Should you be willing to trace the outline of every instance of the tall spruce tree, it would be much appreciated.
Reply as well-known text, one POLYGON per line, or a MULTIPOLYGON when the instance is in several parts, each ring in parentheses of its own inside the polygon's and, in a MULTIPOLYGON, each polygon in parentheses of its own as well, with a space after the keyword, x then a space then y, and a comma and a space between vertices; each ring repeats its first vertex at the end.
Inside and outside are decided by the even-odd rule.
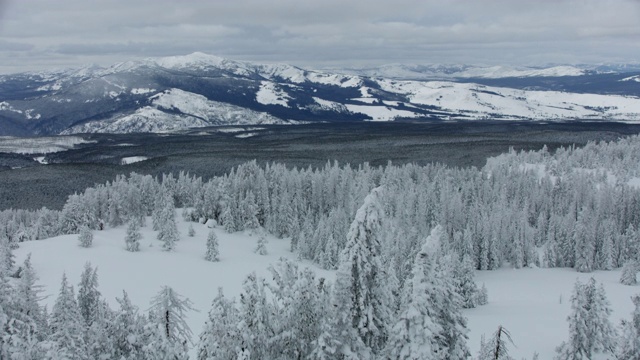
POLYGON ((214 229, 210 229, 207 237, 206 250, 205 259, 208 261, 219 261, 220 254, 219 253, 219 245, 217 236, 214 229))
POLYGON ((68 284, 66 275, 63 275, 60 291, 52 310, 50 321, 51 334, 49 338, 54 344, 54 352, 60 357, 75 360, 83 360, 88 359, 88 355, 87 348, 84 337, 85 329, 83 318, 75 298, 73 287, 68 284))
POLYGON ((240 320, 239 314, 234 301, 226 299, 223 294, 222 288, 218 288, 218 294, 214 300, 203 330, 200 335, 200 339, 198 345, 198 351, 197 360, 204 360, 227 359, 234 359, 236 354, 236 349, 240 347, 242 342, 238 329, 238 324, 240 320))
POLYGON ((128 221, 125 239, 125 246, 127 251, 136 252, 140 250, 140 243, 142 236, 140 230, 139 222, 135 220, 128 221))
MULTIPOLYGON (((388 334, 388 327, 391 316, 390 291, 387 287, 382 276, 383 272, 381 261, 381 245, 379 235, 384 213, 380 202, 381 198, 382 188, 375 188, 364 200, 363 204, 358 210, 348 232, 346 245, 340 256, 340 261, 334 287, 333 302, 340 318, 345 318, 358 335, 363 344, 375 354, 379 352, 385 345, 388 334)), ((355 348, 360 347, 356 344, 344 344, 355 348)))
POLYGON ((592 359, 596 353, 612 354, 614 350, 615 331, 608 319, 611 311, 603 286, 598 287, 595 280, 591 278, 586 285, 576 281, 571 299, 571 313, 568 318, 570 334, 569 341, 562 344, 557 348, 557 360, 571 360, 592 359))

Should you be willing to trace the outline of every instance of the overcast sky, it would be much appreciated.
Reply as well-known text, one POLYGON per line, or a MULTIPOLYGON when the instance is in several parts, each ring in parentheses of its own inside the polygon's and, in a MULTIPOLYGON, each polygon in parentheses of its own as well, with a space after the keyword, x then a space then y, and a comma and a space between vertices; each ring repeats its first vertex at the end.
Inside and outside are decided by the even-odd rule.
POLYGON ((538 65, 553 63, 637 62, 640 58, 640 0, 316 0, 0 0, 0 73, 76 66, 93 63, 103 65, 146 57, 186 54, 199 51, 239 60, 266 62, 282 62, 311 67, 379 65, 389 63, 465 63, 469 64, 538 65))

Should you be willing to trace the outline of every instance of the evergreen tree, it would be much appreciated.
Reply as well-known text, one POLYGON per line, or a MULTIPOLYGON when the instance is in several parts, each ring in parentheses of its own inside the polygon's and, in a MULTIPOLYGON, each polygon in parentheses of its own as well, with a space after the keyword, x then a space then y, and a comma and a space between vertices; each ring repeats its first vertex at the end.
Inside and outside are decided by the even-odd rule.
POLYGON ((390 336, 385 349, 385 357, 389 359, 444 359, 444 349, 440 349, 438 338, 444 330, 435 319, 438 315, 432 305, 432 296, 434 291, 440 291, 438 284, 433 282, 435 275, 435 257, 437 253, 432 253, 434 245, 426 243, 416 257, 414 262, 412 279, 406 283, 403 304, 397 321, 391 329, 390 336))
POLYGON ((78 240, 81 247, 83 247, 87 248, 92 246, 93 240, 93 234, 88 226, 83 226, 80 228, 80 232, 78 240))
POLYGON ((44 291, 43 286, 37 284, 38 278, 31 264, 31 254, 29 254, 24 261, 21 270, 20 277, 15 289, 16 297, 22 300, 17 303, 19 308, 19 312, 23 314, 28 314, 33 321, 35 328, 31 330, 39 341, 42 341, 46 335, 46 331, 48 326, 46 315, 40 306, 39 301, 45 298, 41 295, 44 291))
POLYGON ((296 263, 283 259, 270 269, 274 284, 269 287, 277 305, 276 318, 273 335, 270 339, 272 359, 278 356, 292 359, 305 358, 311 353, 313 341, 317 339, 320 334, 320 326, 326 313, 329 302, 329 294, 323 279, 316 281, 315 273, 309 269, 300 270, 296 263))
POLYGON ((85 265, 78 288, 77 303, 85 325, 89 327, 96 321, 98 320, 98 313, 101 302, 101 296, 98 290, 98 281, 97 268, 93 269, 88 261, 85 265))
POLYGON ((198 343, 198 351, 197 360, 203 360, 226 359, 234 359, 236 353, 236 349, 240 347, 242 341, 239 335, 237 326, 240 320, 239 313, 235 306, 235 301, 231 301, 225 298, 222 292, 222 288, 219 288, 217 297, 213 300, 211 309, 198 343))
MULTIPOLYGON (((365 346, 375 353, 379 352, 385 344, 391 316, 391 296, 382 276, 383 272, 380 258, 381 250, 379 235, 381 224, 384 214, 380 201, 382 189, 377 187, 365 198, 364 203, 358 210, 349 230, 345 249, 342 251, 334 289, 333 301, 341 321, 351 326, 356 332, 365 346)), ((343 345, 344 350, 359 348, 360 344, 348 343, 343 345)), ((352 341, 352 337, 348 336, 346 340, 352 341)))
POLYGON ((620 279, 620 283, 626 285, 637 285, 637 274, 640 270, 640 266, 639 266, 637 261, 629 260, 623 266, 620 279))
POLYGON ((21 282, 14 289, 9 283, 5 275, 0 272, 0 358, 5 359, 38 359, 44 357, 44 352, 42 346, 42 340, 45 333, 45 329, 38 328, 37 317, 40 312, 38 307, 35 314, 28 313, 29 308, 37 304, 28 304, 35 298, 27 299, 21 297, 24 295, 33 295, 33 291, 29 291, 25 293, 21 282))
POLYGON ((62 358, 76 360, 83 360, 88 359, 87 347, 84 338, 85 328, 83 324, 83 318, 75 298, 73 287, 68 284, 66 275, 63 275, 61 287, 60 291, 52 310, 50 322, 51 333, 49 339, 53 342, 55 351, 62 358))
POLYGON ((136 252, 140 250, 140 243, 142 236, 140 232, 140 228, 138 222, 132 219, 127 225, 125 240, 126 249, 127 251, 136 252))
POLYGON ((14 258, 11 246, 10 245, 9 240, 5 235, 4 237, 0 228, 0 274, 5 275, 9 275, 14 265, 14 258))
POLYGON ((114 344, 113 354, 112 359, 144 359, 143 348, 145 339, 144 335, 145 319, 139 315, 137 307, 132 305, 126 292, 123 291, 123 298, 117 298, 120 308, 115 314, 111 331, 112 340, 114 344))
POLYGON ((635 308, 630 321, 623 320, 621 324, 621 336, 618 342, 617 350, 616 352, 618 360, 640 360, 640 295, 636 295, 632 297, 635 308))
POLYGON ((479 305, 483 305, 479 303, 480 290, 479 290, 474 280, 474 274, 473 261, 470 256, 465 256, 461 263, 454 265, 453 274, 457 283, 457 291, 462 299, 462 308, 474 308, 479 305))
POLYGON ((244 351, 250 351, 252 359, 268 359, 270 353, 269 340, 273 332, 273 327, 276 325, 273 316, 276 312, 268 301, 266 293, 266 287, 263 280, 257 278, 256 273, 251 273, 246 278, 243 285, 243 292, 240 297, 240 322, 238 325, 239 335, 241 339, 240 349, 244 351))
POLYGON ((162 246, 163 250, 167 251, 171 251, 175 249, 175 244, 179 239, 179 235, 175 221, 174 217, 169 217, 160 225, 160 229, 157 235, 157 239, 163 242, 162 246))
POLYGON ((219 261, 219 246, 218 239, 214 230, 215 229, 210 229, 207 239, 205 259, 208 261, 219 261))
POLYGON ((257 244, 255 249, 254 252, 260 255, 267 255, 268 251, 266 246, 267 242, 264 232, 261 232, 257 241, 257 244))
POLYGON ((148 330, 150 339, 144 348, 144 352, 148 358, 162 360, 184 360, 188 359, 188 348, 191 341, 192 333, 185 320, 187 311, 193 311, 192 302, 188 299, 184 298, 173 290, 171 287, 164 286, 161 290, 152 300, 149 315, 151 326, 148 330))
POLYGON ((569 360, 592 359, 595 353, 613 353, 614 347, 615 331, 611 325, 608 318, 611 312, 603 287, 597 287, 595 281, 592 277, 586 285, 576 281, 571 299, 572 311, 568 318, 570 333, 569 341, 562 344, 557 348, 557 360, 569 360))

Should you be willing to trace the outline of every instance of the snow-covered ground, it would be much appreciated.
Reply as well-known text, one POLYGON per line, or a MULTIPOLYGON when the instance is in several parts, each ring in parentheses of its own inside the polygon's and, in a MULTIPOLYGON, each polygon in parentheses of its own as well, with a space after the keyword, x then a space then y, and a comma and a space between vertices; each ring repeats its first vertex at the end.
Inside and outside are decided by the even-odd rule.
POLYGON ((130 157, 126 157, 121 159, 121 163, 122 165, 126 165, 134 163, 143 161, 148 160, 148 157, 142 156, 132 156, 130 157))
POLYGON ((19 138, 7 137, 0 137, 0 152, 26 154, 44 154, 65 151, 74 148, 76 145, 96 142, 92 140, 85 140, 84 138, 76 136, 57 136, 55 137, 19 138))
MULTIPOLYGON (((242 283, 247 274, 255 271, 259 276, 268 277, 267 268, 281 258, 297 259, 289 250, 289 241, 268 236, 268 255, 262 256, 253 253, 258 237, 247 232, 230 234, 219 228, 214 229, 219 239, 221 259, 219 263, 204 261, 206 239, 209 229, 204 225, 191 222, 197 234, 193 237, 187 237, 189 223, 183 222, 177 210, 176 221, 181 237, 174 252, 164 252, 151 227, 151 219, 147 219, 147 227, 142 229, 141 251, 132 253, 124 249, 125 227, 94 232, 94 242, 91 248, 78 247, 78 235, 66 235, 44 240, 21 243, 19 249, 15 250, 16 262, 21 263, 30 252, 33 264, 48 297, 43 300, 50 310, 55 301, 63 272, 67 274, 71 284, 78 284, 85 261, 97 266, 101 293, 113 308, 117 308, 116 299, 126 290, 134 304, 146 311, 152 298, 163 285, 168 285, 192 300, 198 312, 189 313, 187 321, 197 340, 218 287, 223 287, 225 295, 237 298, 242 290, 242 283)), ((501 324, 510 332, 515 343, 509 351, 514 358, 531 357, 535 350, 540 354, 540 359, 552 359, 555 347, 568 338, 568 327, 566 318, 570 311, 570 298, 574 281, 579 278, 583 281, 592 276, 604 285, 613 309, 612 320, 616 325, 621 318, 628 318, 633 307, 629 296, 640 292, 640 286, 624 286, 618 283, 619 271, 597 272, 590 274, 580 274, 571 269, 531 269, 527 268, 477 272, 477 283, 486 285, 489 295, 489 305, 465 311, 470 329, 468 344, 474 355, 478 352, 482 334, 490 336, 501 324)), ((333 281, 334 274, 304 262, 321 276, 333 281)))
POLYGON ((275 83, 267 81, 262 81, 259 91, 256 94, 256 101, 262 104, 269 105, 280 105, 284 107, 289 107, 288 103, 288 99, 292 99, 285 91, 278 87, 275 83))
POLYGON ((640 286, 626 286, 619 283, 620 271, 597 271, 593 273, 578 273, 574 269, 558 268, 546 269, 540 268, 506 269, 477 272, 476 281, 479 284, 485 283, 490 298, 487 305, 465 311, 470 329, 469 346, 474 354, 478 353, 482 333, 489 337, 501 324, 510 332, 515 345, 510 345, 510 354, 516 359, 526 358, 531 359, 534 352, 539 352, 539 359, 553 359, 555 347, 568 339, 569 331, 566 319, 570 312, 570 299, 576 279, 584 283, 591 277, 604 286, 613 311, 610 319, 616 327, 622 319, 629 319, 634 308, 630 296, 640 293, 640 286))
POLYGON ((95 132, 106 133, 151 132, 168 132, 215 125, 271 124, 289 124, 287 122, 263 112, 259 112, 221 102, 212 101, 201 95, 173 88, 148 97, 152 105, 137 109, 134 113, 104 121, 94 121, 75 126, 62 132, 66 134, 95 132))

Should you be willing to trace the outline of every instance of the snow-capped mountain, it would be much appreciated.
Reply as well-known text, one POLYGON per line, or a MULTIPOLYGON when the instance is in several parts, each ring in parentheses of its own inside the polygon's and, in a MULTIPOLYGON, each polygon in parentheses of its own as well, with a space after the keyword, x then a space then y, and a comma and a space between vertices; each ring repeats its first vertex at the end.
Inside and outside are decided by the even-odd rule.
POLYGON ((524 120, 593 120, 640 121, 640 87, 634 79, 640 72, 603 72, 568 66, 534 69, 499 67, 483 68, 464 65, 446 66, 439 65, 419 66, 392 65, 368 70, 322 71, 308 70, 285 64, 261 64, 232 60, 201 53, 187 55, 149 59, 119 63, 107 68, 93 66, 77 69, 0 76, 0 135, 41 135, 92 132, 163 132, 203 126, 266 124, 291 124, 300 121, 385 121, 405 119, 470 120, 497 119, 524 120))
POLYGON ((546 67, 542 68, 538 67, 483 66, 457 65, 421 65, 389 64, 378 67, 349 69, 348 68, 347 72, 354 75, 383 78, 399 79, 404 80, 431 80, 464 79, 474 78, 483 79, 518 78, 537 77, 553 77, 580 76, 598 73, 594 70, 568 65, 546 67))

